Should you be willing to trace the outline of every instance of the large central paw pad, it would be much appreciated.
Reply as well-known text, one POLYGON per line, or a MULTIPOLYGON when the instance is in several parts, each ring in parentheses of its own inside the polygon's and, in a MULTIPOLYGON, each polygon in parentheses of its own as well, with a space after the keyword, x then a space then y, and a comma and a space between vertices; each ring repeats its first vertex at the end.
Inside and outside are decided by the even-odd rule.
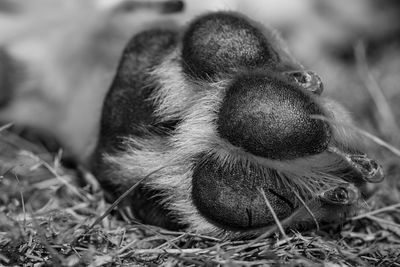
POLYGON ((297 86, 263 71, 240 76, 231 84, 225 95, 218 117, 217 125, 220 135, 234 145, 242 148, 255 155, 272 159, 291 159, 315 154, 326 150, 329 141, 330 132, 327 124, 320 120, 311 119, 311 115, 324 115, 324 111, 309 94, 297 86))

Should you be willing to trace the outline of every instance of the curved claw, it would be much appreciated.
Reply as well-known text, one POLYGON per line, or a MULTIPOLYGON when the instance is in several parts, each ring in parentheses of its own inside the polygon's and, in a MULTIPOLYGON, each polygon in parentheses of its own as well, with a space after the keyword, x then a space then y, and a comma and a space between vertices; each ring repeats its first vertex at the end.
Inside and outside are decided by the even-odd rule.
POLYGON ((320 200, 321 200, 328 203, 336 205, 351 205, 357 202, 360 197, 360 193, 359 191, 354 185, 350 184, 344 184, 339 186, 338 186, 323 192, 319 195, 320 200))
POLYGON ((359 153, 361 154, 350 154, 342 151, 335 147, 331 147, 327 150, 338 155, 347 161, 352 168, 359 173, 363 180, 370 183, 378 183, 384 180, 384 176, 383 169, 375 160, 371 159, 365 154, 359 153))
POLYGON ((293 71, 285 72, 284 74, 293 82, 294 82, 305 89, 315 94, 320 95, 322 95, 321 94, 323 90, 323 84, 321 79, 315 72, 311 71, 308 71, 302 70, 300 71, 293 71))
POLYGON ((359 155, 351 155, 349 156, 349 160, 352 166, 362 174, 362 176, 366 182, 374 183, 378 183, 382 181, 384 178, 383 170, 381 166, 374 160, 368 158, 366 154, 361 154, 359 155))

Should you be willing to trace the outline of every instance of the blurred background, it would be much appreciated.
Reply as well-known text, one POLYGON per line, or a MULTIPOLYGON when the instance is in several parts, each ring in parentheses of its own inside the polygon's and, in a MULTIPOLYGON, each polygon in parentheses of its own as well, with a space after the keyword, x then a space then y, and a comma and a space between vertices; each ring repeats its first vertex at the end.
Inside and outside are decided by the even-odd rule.
POLYGON ((395 145, 399 145, 398 135, 400 87, 400 0, 252 0, 204 0, 200 1, 156 0, 68 0, 0 0, 0 125, 14 124, 8 129, 51 150, 57 151, 61 143, 65 154, 85 160, 95 145, 102 102, 113 78, 123 47, 134 34, 148 28, 177 26, 182 27, 195 16, 212 10, 231 10, 243 13, 250 18, 277 29, 296 58, 308 69, 314 70, 322 77, 325 87, 325 96, 335 99, 346 107, 352 114, 357 125, 395 145))
MULTIPOLYGON (((105 259, 105 254, 113 245, 128 258, 132 256, 125 252, 125 248, 159 248, 160 243, 132 243, 140 237, 157 234, 153 229, 147 233, 137 225, 128 225, 114 216, 102 218, 102 226, 87 236, 87 225, 91 225, 109 207, 95 178, 79 162, 84 162, 96 144, 103 99, 113 79, 123 48, 133 35, 148 28, 161 27, 185 27, 188 21, 205 12, 217 10, 230 10, 243 13, 250 18, 277 29, 292 53, 305 67, 319 74, 324 84, 323 96, 332 98, 346 107, 354 119, 354 125, 387 142, 386 147, 365 138, 366 152, 384 166, 385 181, 375 186, 361 207, 363 216, 349 221, 339 235, 329 227, 330 234, 307 234, 297 246, 292 241, 273 245, 273 252, 257 248, 249 253, 259 249, 261 258, 297 257, 301 266, 328 266, 328 256, 334 262, 329 266, 339 266, 337 259, 342 259, 345 267, 359 259, 361 263, 353 266, 368 266, 361 259, 365 256, 370 264, 390 266, 399 259, 400 215, 399 211, 400 195, 399 133, 400 113, 400 0, 392 0, 156 0, 0 0, 0 265, 9 260, 21 266, 29 262, 41 265, 50 254, 44 248, 54 246, 53 259, 65 257, 64 266, 77 266, 74 262, 95 260, 112 262, 114 258, 105 259), (77 247, 90 248, 78 253, 68 245, 74 242, 85 235, 77 247), (317 265, 305 263, 304 258, 319 259, 317 265), (370 210, 387 210, 375 218, 370 210)), ((213 254, 218 260, 234 254, 230 250, 220 255, 220 245, 194 239, 188 235, 188 241, 178 241, 185 248, 197 248, 207 244, 218 250, 213 254)), ((177 237, 172 235, 167 247, 176 248, 177 237)), ((154 242, 160 239, 150 237, 154 242)))

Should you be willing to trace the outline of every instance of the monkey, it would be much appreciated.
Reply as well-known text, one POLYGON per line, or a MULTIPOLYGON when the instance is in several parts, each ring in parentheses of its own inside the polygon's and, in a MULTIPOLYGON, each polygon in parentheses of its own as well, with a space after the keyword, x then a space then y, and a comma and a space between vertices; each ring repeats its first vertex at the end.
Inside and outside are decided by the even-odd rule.
POLYGON ((184 27, 158 27, 138 33, 128 43, 123 52, 113 81, 103 103, 98 141, 91 159, 92 170, 111 202, 135 185, 134 190, 121 202, 120 209, 133 219, 169 229, 182 229, 231 238, 253 236, 274 229, 278 223, 285 228, 298 229, 314 227, 322 223, 341 222, 355 213, 361 204, 366 184, 380 182, 384 177, 381 166, 362 152, 362 145, 357 135, 345 125, 353 123, 348 113, 339 103, 323 96, 323 82, 315 72, 307 70, 292 56, 276 31, 236 12, 219 11, 201 15, 184 27))

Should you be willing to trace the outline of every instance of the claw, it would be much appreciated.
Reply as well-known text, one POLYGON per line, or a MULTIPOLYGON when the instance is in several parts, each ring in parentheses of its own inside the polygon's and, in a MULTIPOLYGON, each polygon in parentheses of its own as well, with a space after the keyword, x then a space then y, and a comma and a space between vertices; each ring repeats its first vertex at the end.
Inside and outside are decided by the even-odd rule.
POLYGON ((288 71, 290 72, 285 72, 285 75, 292 81, 309 91, 318 95, 322 95, 321 94, 323 90, 323 84, 321 79, 315 72, 311 71, 288 71))
POLYGON ((353 155, 349 156, 352 166, 360 172, 361 172, 365 181, 372 183, 377 183, 381 182, 384 178, 383 170, 381 166, 374 160, 368 158, 365 154, 360 154, 362 155, 353 155))
POLYGON ((354 185, 350 184, 344 184, 342 185, 341 185, 325 191, 320 194, 319 197, 322 201, 337 205, 351 205, 357 202, 357 201, 360 197, 360 195, 359 191, 354 185))
POLYGON ((383 168, 378 164, 375 160, 368 158, 366 154, 350 154, 342 151, 335 147, 331 147, 327 150, 340 156, 348 162, 350 166, 351 166, 360 174, 364 181, 371 183, 377 183, 381 182, 384 178, 383 168))

